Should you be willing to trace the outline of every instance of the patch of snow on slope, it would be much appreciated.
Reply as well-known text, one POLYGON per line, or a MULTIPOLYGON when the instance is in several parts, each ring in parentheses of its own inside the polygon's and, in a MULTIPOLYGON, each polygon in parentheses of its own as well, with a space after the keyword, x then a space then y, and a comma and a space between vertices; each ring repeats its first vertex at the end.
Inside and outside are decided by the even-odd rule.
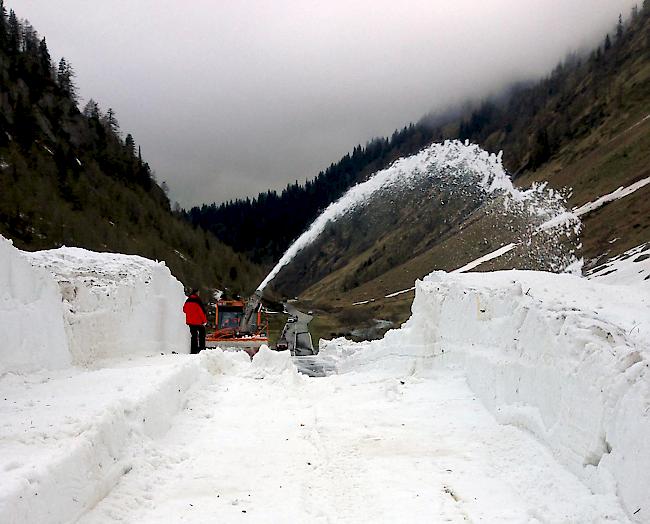
POLYGON ((321 345, 323 355, 336 360, 340 371, 377 370, 398 374, 428 374, 442 367, 456 366, 463 370, 473 391, 502 423, 525 428, 548 446, 560 461, 598 493, 618 493, 629 514, 643 522, 649 522, 650 442, 645 436, 650 434, 650 304, 648 292, 637 287, 608 285, 573 276, 524 271, 506 271, 491 273, 450 274, 435 272, 417 283, 412 316, 401 329, 389 331, 382 340, 355 344, 339 339, 321 345))
POLYGON ((602 196, 594 201, 585 204, 579 207, 573 209, 573 213, 578 216, 583 216, 597 209, 610 202, 626 197, 644 187, 650 183, 650 177, 646 177, 626 187, 622 186, 610 193, 602 196))
POLYGON ((63 319, 63 310, 58 289, 48 272, 31 266, 22 256, 22 252, 14 247, 10 241, 0 235, 0 376, 7 372, 28 372, 46 368, 54 369, 68 367, 71 362, 63 319))
POLYGON ((182 286, 172 275, 164 264, 137 256, 108 253, 99 253, 77 248, 61 248, 57 249, 23 254, 34 266, 48 271, 58 284, 65 306, 64 319, 69 342, 69 348, 75 364, 88 365, 105 358, 154 355, 163 352, 189 353, 188 331, 181 313, 185 297, 182 286))
POLYGON ((650 288, 650 243, 645 243, 609 260, 587 272, 587 277, 601 282, 613 284, 632 285, 643 286, 647 289, 650 288))
POLYGON ((515 248, 518 244, 511 243, 496 250, 473 261, 460 268, 454 270, 454 273, 462 273, 467 272, 477 267, 485 262, 492 260, 499 257, 515 248))

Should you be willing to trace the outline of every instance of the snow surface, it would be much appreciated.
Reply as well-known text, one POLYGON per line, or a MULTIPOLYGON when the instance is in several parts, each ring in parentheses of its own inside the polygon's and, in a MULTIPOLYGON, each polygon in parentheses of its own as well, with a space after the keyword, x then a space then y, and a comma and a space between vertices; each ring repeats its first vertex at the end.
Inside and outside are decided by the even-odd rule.
POLYGON ((588 278, 607 283, 637 286, 642 286, 646 289, 650 289, 650 243, 645 243, 608 260, 604 263, 587 272, 588 278))
MULTIPOLYGON (((241 359, 207 386, 189 391, 187 407, 164 437, 150 441, 132 461, 132 469, 104 499, 79 521, 83 524, 118 522, 148 523, 181 522, 327 523, 332 522, 569 522, 628 521, 613 493, 597 496, 555 461, 551 453, 531 436, 513 427, 498 424, 467 386, 461 372, 446 372, 425 378, 413 376, 396 377, 380 373, 351 373, 319 379, 306 379, 288 369, 254 370, 256 356, 252 365, 241 359)), ((206 356, 223 361, 232 357, 215 351, 206 356)))
POLYGON ((54 371, 44 371, 27 375, 5 374, 0 380, 0 522, 7 524, 73 522, 99 502, 132 467, 133 454, 139 453, 147 441, 165 434, 173 421, 172 415, 184 408, 187 389, 201 383, 205 370, 187 354, 136 360, 95 370, 76 368, 54 371))
POLYGON ((379 369, 402 374, 426 375, 428 371, 450 366, 462 369, 472 390, 501 423, 525 429, 546 445, 556 458, 598 494, 618 493, 627 513, 642 522, 650 522, 650 442, 646 437, 650 432, 650 374, 649 370, 650 300, 646 287, 606 285, 574 276, 522 271, 463 274, 434 273, 417 284, 412 318, 400 329, 388 332, 382 341, 355 344, 339 339, 322 345, 321 353, 338 361, 341 370, 379 369))
POLYGON ((76 248, 65 248, 31 253, 18 250, 6 239, 0 236, 0 335, 3 341, 0 345, 0 373, 35 371, 41 369, 62 369, 72 364, 93 366, 101 359, 153 355, 172 352, 189 353, 189 336, 183 318, 179 315, 185 298, 182 285, 175 279, 164 264, 136 256, 107 253, 98 253, 76 248))
MULTIPOLYGON (((521 271, 486 273, 434 273, 417 283, 411 320, 379 341, 354 344, 343 339, 321 343, 321 355, 310 364, 336 373, 319 379, 300 375, 289 355, 262 347, 252 362, 246 354, 210 350, 197 355, 134 356, 124 346, 140 335, 151 338, 136 351, 167 347, 183 314, 155 301, 178 305, 183 290, 162 265, 142 259, 68 250, 27 255, 0 241, 0 295, 3 301, 2 329, 7 329, 5 305, 25 313, 27 319, 45 318, 44 333, 57 333, 63 357, 40 371, 14 369, 0 374, 0 522, 4 523, 307 522, 494 522, 539 523, 650 522, 650 376, 649 371, 650 307, 648 286, 612 284, 568 275, 521 271), (155 325, 164 318, 167 336, 127 321, 127 313, 155 325), (88 364, 74 367, 67 345, 76 347, 75 356, 88 364), (111 340, 94 340, 92 330, 101 322, 102 336, 111 340), (94 349, 83 350, 83 336, 94 349)), ((6 344, 0 354, 4 367, 16 350, 6 344)), ((31 361, 44 353, 41 346, 27 346, 31 361)), ((19 324, 18 334, 29 337, 30 330, 19 324)), ((640 248, 621 264, 646 253, 640 248)))

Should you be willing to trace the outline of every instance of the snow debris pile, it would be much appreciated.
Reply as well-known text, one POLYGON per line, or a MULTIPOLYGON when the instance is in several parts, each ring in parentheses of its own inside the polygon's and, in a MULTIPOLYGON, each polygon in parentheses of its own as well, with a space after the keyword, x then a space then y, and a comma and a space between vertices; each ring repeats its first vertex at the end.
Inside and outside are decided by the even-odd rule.
MULTIPOLYGON (((274 277, 302 250, 316 239, 325 229, 328 224, 368 204, 376 197, 406 191, 422 190, 423 185, 435 185, 448 188, 460 198, 479 195, 482 200, 493 200, 502 214, 520 218, 526 225, 526 234, 517 241, 533 247, 532 238, 540 234, 550 237, 539 244, 543 245, 551 240, 556 243, 566 236, 575 237, 579 232, 581 224, 577 216, 567 210, 565 196, 561 193, 548 188, 546 184, 537 184, 526 190, 515 188, 503 167, 501 155, 491 154, 474 144, 451 141, 433 144, 412 156, 399 159, 388 168, 376 173, 366 181, 351 188, 337 201, 331 204, 291 246, 257 289, 263 290, 274 277)), ((573 250, 569 249, 566 257, 560 256, 553 269, 559 271, 574 261, 573 250)))
POLYGON ((182 284, 172 276, 169 270, 164 264, 137 256, 108 253, 99 253, 77 248, 63 248, 24 254, 25 258, 34 266, 50 273, 58 285, 64 304, 64 321, 73 363, 80 365, 89 365, 106 358, 154 355, 163 352, 189 353, 188 334, 181 312, 185 298, 182 284))
POLYGON ((27 372, 42 368, 56 369, 69 366, 71 361, 63 319, 63 311, 60 294, 56 285, 48 272, 34 267, 22 256, 22 252, 14 247, 10 241, 0 235, 0 340, 0 376, 7 371, 27 372))
POLYGON ((460 274, 433 273, 417 283, 411 318, 398 330, 389 331, 383 340, 356 344, 340 339, 322 344, 321 353, 337 360, 339 371, 382 369, 387 373, 406 374, 426 374, 445 367, 457 367, 463 371, 471 388, 500 422, 527 429, 551 449, 553 454, 596 493, 617 493, 631 517, 647 523, 650 477, 650 411, 650 297, 646 288, 608 285, 574 276, 524 271, 505 271, 492 273, 460 274))

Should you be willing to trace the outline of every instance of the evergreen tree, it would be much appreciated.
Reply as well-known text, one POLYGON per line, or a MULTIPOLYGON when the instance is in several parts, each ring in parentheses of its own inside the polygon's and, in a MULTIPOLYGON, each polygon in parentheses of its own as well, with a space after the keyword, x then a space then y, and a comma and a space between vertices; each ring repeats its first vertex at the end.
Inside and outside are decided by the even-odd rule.
POLYGON ((609 34, 607 34, 605 39, 604 48, 605 51, 609 51, 611 49, 612 43, 611 45, 611 40, 609 34))
POLYGON ((119 132, 119 124, 117 120, 116 115, 113 109, 109 108, 105 116, 104 121, 105 126, 110 129, 113 133, 118 134, 119 132))
POLYGON ((127 152, 129 158, 135 158, 135 142, 132 135, 128 133, 125 139, 125 148, 127 152))
POLYGON ((73 80, 75 74, 70 64, 66 62, 64 56, 59 62, 57 74, 57 81, 60 88, 64 94, 76 104, 77 100, 77 89, 73 80))
POLYGON ((620 13, 619 15, 616 32, 617 41, 621 41, 620 40, 623 36, 623 23, 622 16, 620 13))
POLYGON ((96 101, 91 98, 85 106, 83 110, 83 115, 87 118, 93 118, 99 120, 101 117, 101 113, 98 105, 96 101))
POLYGON ((0 0, 0 49, 6 49, 8 31, 7 24, 7 13, 6 9, 4 5, 4 0, 0 0))
POLYGON ((19 53, 21 41, 21 31, 20 24, 16 15, 14 11, 10 10, 8 21, 8 51, 11 56, 15 56, 19 53))
POLYGON ((39 47, 38 51, 39 61, 42 73, 49 78, 51 74, 51 59, 45 38, 41 38, 43 39, 39 42, 39 47))
POLYGON ((22 32, 22 51, 32 56, 37 56, 39 44, 38 37, 37 33, 33 27, 28 21, 24 21, 22 32))

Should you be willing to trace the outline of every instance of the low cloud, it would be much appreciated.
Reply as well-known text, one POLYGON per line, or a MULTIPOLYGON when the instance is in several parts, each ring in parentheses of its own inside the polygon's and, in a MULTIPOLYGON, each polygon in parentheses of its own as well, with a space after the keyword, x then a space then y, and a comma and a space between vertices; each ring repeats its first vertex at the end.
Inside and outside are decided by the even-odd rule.
POLYGON ((114 107, 124 131, 132 132, 159 178, 168 182, 172 197, 184 206, 253 195, 262 190, 284 187, 287 183, 312 177, 355 146, 375 136, 384 136, 427 113, 467 99, 486 96, 517 80, 539 77, 549 71, 568 51, 594 46, 613 26, 620 11, 626 16, 635 0, 492 0, 488 2, 414 0, 400 3, 393 0, 235 2, 196 0, 186 3, 168 0, 113 0, 104 2, 23 0, 6 2, 46 36, 53 55, 66 57, 75 67, 82 96, 95 98, 103 108, 114 107))

